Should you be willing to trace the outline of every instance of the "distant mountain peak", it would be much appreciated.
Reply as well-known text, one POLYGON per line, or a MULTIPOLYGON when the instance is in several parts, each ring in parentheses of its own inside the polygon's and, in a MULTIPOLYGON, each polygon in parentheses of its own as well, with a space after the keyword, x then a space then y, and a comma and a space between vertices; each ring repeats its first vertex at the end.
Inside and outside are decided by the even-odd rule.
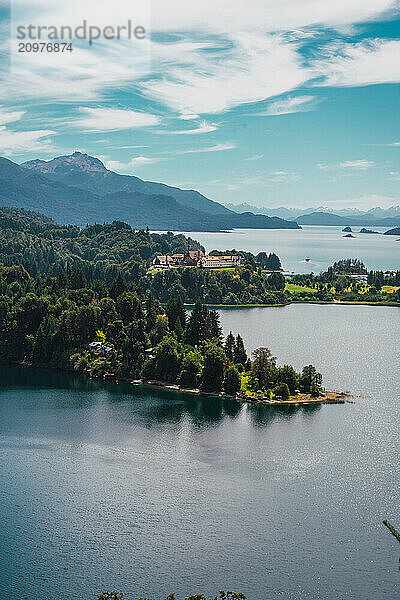
POLYGON ((38 159, 29 161, 22 163, 22 167, 35 170, 45 174, 69 171, 77 171, 91 173, 107 172, 105 165, 98 158, 76 151, 73 154, 60 156, 48 161, 38 159))

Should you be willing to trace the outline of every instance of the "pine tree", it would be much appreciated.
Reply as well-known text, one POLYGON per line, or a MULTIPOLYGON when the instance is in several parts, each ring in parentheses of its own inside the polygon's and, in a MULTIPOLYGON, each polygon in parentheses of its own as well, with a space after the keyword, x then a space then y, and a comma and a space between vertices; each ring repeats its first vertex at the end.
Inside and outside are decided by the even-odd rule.
POLYGON ((231 330, 226 338, 226 340, 224 346, 225 353, 227 357, 230 362, 234 362, 234 361, 235 339, 232 333, 232 331, 231 330))
POLYGON ((231 395, 235 395, 240 389, 241 383, 239 373, 235 366, 231 366, 226 370, 223 383, 224 390, 227 394, 231 395))
POLYGON ((194 346, 198 346, 203 338, 202 336, 205 328, 206 323, 206 319, 208 311, 206 306, 202 304, 200 300, 197 300, 194 308, 189 318, 186 330, 186 343, 194 346))
POLYGON ((113 282, 110 288, 110 297, 114 298, 115 299, 119 297, 120 295, 126 291, 127 287, 126 283, 123 278, 120 272, 118 272, 118 274, 116 278, 113 282))
POLYGON ((233 361, 236 364, 241 364, 245 367, 248 360, 248 359, 246 351, 242 337, 238 334, 236 338, 234 350, 233 361))
POLYGON ((180 322, 183 329, 186 325, 186 314, 182 300, 179 295, 174 295, 169 298, 167 306, 166 313, 168 318, 169 324, 171 330, 173 329, 178 319, 180 322))

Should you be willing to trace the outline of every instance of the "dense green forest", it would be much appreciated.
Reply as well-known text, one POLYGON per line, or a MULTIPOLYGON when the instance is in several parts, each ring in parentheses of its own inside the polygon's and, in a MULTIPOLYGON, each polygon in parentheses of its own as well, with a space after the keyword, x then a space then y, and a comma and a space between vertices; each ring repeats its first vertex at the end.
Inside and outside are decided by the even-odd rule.
POLYGON ((292 276, 286 287, 286 291, 290 291, 292 301, 334 301, 388 304, 400 303, 400 271, 385 273, 381 271, 368 271, 363 263, 357 259, 345 259, 336 262, 324 272, 317 275, 301 274, 292 276), (356 276, 364 276, 364 280, 356 276))
POLYGON ((279 258, 274 253, 260 252, 256 256, 249 252, 231 250, 226 252, 241 254, 245 260, 244 266, 236 269, 215 270, 184 267, 155 272, 149 269, 152 259, 158 254, 184 253, 189 250, 203 249, 198 242, 181 234, 175 235, 171 233, 157 234, 142 230, 136 231, 125 223, 118 221, 108 224, 98 224, 87 226, 81 229, 75 226, 60 226, 46 216, 19 209, 0 208, 0 262, 6 265, 23 265, 32 277, 41 276, 58 277, 62 282, 67 281, 82 288, 87 284, 101 283, 109 287, 119 273, 140 296, 150 290, 155 298, 166 304, 171 295, 178 295, 184 303, 193 304, 198 300, 213 305, 268 304, 284 304, 292 302, 330 302, 334 300, 345 301, 387 303, 400 302, 400 272, 385 275, 382 271, 368 272, 364 264, 358 259, 347 259, 336 262, 325 272, 318 275, 295 275, 286 280, 280 271, 281 265, 279 258), (353 277, 368 273, 368 280, 365 284, 353 277))
POLYGON ((233 396, 241 389, 264 393, 286 399, 299 388, 304 392, 318 396, 322 379, 312 366, 306 366, 300 375, 290 366, 279 367, 268 348, 258 348, 249 359, 240 334, 235 338, 231 333, 223 341, 218 312, 209 309, 198 300, 192 312, 187 316, 181 297, 173 294, 164 308, 150 291, 144 293, 132 282, 126 282, 120 273, 109 286, 98 280, 88 283, 83 283, 81 270, 62 272, 58 277, 40 276, 34 278, 21 266, 0 266, 0 360, 4 362, 14 361, 70 370, 91 376, 104 376, 140 378, 178 384, 185 388, 199 388, 205 392, 225 392, 233 396))
POLYGON ((240 252, 246 259, 245 268, 237 271, 216 271, 188 268, 173 269, 148 275, 149 262, 158 254, 168 254, 181 253, 190 250, 204 249, 199 243, 183 235, 157 234, 142 230, 135 231, 127 224, 117 221, 110 224, 94 224, 81 229, 74 226, 60 226, 42 215, 19 209, 0 208, 0 262, 7 265, 19 264, 25 267, 31 275, 59 275, 62 271, 66 273, 79 271, 82 282, 99 280, 109 285, 119 273, 129 282, 133 283, 141 292, 150 289, 156 298, 165 303, 171 294, 178 293, 184 302, 193 303, 198 299, 211 304, 234 304, 257 303, 274 304, 286 302, 288 298, 283 294, 284 278, 278 273, 267 276, 262 275, 262 268, 281 268, 279 258, 275 255, 262 252, 256 257, 246 252, 240 252))

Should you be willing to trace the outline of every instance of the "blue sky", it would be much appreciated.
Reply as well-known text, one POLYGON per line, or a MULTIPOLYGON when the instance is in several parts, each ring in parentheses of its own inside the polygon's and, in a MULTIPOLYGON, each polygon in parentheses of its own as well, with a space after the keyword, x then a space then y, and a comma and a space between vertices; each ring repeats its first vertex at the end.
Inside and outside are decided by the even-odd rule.
POLYGON ((399 88, 400 72, 399 3, 387 0, 251 0, 245 3, 234 0, 205 1, 183 0, 140 2, 89 0, 83 4, 75 0, 62 4, 56 0, 15 0, 10 4, 0 0, 0 30, 2 37, 0 52, 0 154, 18 162, 38 157, 44 159, 78 150, 100 157, 113 170, 182 187, 193 188, 220 202, 246 202, 260 206, 315 206, 367 208, 400 204, 400 173, 399 88), (73 53, 18 53, 17 25, 79 26, 85 18, 92 25, 115 27, 131 19, 134 24, 146 27, 146 40, 99 40, 89 46, 87 41, 72 39, 73 53))

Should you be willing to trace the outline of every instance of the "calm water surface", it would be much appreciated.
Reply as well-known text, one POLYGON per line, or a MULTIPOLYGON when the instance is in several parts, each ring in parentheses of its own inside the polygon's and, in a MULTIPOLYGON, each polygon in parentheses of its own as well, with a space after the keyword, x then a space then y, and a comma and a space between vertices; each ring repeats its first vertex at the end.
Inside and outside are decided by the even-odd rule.
POLYGON ((224 330, 241 331, 249 348, 267 344, 282 362, 292 362, 297 368, 312 361, 325 375, 326 385, 360 394, 353 404, 302 408, 241 406, 235 402, 196 398, 123 385, 102 385, 72 376, 14 367, 0 368, 0 523, 0 598, 24 600, 85 600, 104 588, 122 588, 129 600, 141 595, 160 598, 170 592, 184 593, 232 588, 242 590, 250 600, 306 599, 315 600, 391 600, 399 597, 398 544, 380 523, 384 517, 400 526, 399 487, 400 309, 375 307, 294 305, 283 308, 221 311, 224 330))
MULTIPOLYGON (((282 264, 286 270, 301 273, 319 272, 325 269, 339 259, 352 257, 362 259, 369 269, 390 270, 400 269, 400 245, 399 236, 386 236, 379 234, 359 234, 361 227, 353 227, 355 238, 344 238, 343 227, 330 227, 304 226, 299 230, 259 230, 237 229, 227 233, 192 232, 187 234, 201 243, 209 252, 213 249, 222 250, 235 248, 249 251, 255 254, 261 251, 274 252, 281 258, 282 264), (310 262, 306 262, 304 258, 310 258, 310 262)), ((378 228, 367 226, 367 228, 380 232, 385 232, 388 228, 378 228)))

